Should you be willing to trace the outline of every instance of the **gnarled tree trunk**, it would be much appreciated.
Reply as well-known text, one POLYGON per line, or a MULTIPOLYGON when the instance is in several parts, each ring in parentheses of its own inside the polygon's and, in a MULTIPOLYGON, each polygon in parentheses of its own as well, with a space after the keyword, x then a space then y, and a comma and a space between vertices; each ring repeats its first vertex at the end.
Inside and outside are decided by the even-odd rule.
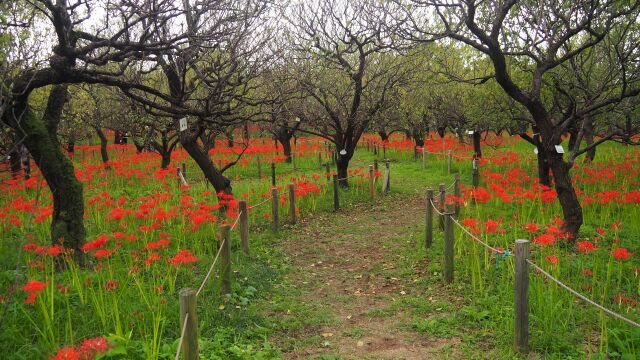
POLYGON ((102 130, 99 126, 94 127, 94 128, 96 132, 100 139, 101 144, 100 145, 101 158, 106 168, 110 168, 109 163, 109 159, 107 147, 108 143, 108 140, 106 136, 102 130))
POLYGON ((24 144, 32 155, 51 191, 53 199, 53 210, 51 228, 51 239, 53 244, 61 244, 68 248, 73 250, 74 257, 81 266, 84 262, 84 257, 81 248, 84 243, 86 234, 83 222, 84 209, 82 185, 76 178, 72 163, 64 154, 58 141, 56 132, 64 104, 67 100, 67 85, 57 85, 52 88, 43 119, 38 119, 28 106, 28 94, 17 97, 12 104, 12 109, 4 114, 4 121, 14 129, 19 137, 25 137, 24 144))

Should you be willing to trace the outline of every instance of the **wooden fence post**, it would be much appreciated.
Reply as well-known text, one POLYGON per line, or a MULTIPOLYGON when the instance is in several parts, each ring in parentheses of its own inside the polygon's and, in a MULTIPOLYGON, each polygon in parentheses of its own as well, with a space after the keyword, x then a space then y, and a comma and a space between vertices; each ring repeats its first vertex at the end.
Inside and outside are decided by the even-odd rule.
POLYGON ((274 232, 278 232, 279 226, 279 216, 278 205, 279 207, 278 191, 276 187, 271 188, 272 202, 272 229, 274 232))
POLYGON ((528 319, 529 313, 528 298, 529 276, 527 259, 529 255, 529 240, 516 240, 515 247, 515 302, 514 306, 515 314, 515 324, 514 322, 515 339, 514 343, 516 351, 523 353, 528 353, 528 319))
POLYGON ((176 168, 176 172, 177 182, 178 188, 180 188, 182 184, 181 183, 180 175, 181 171, 179 164, 176 168))
POLYGON ((428 188, 426 192, 426 224, 425 247, 429 249, 432 245, 433 239, 433 208, 431 204, 433 200, 433 189, 428 188))
POLYGON ((221 228, 221 247, 222 247, 220 256, 221 264, 221 290, 222 294, 227 294, 231 293, 232 289, 231 280, 232 273, 231 268, 231 248, 230 244, 231 240, 230 233, 230 225, 222 225, 221 228))
POLYGON ((390 166, 389 159, 385 159, 385 171, 383 179, 382 192, 387 194, 390 190, 390 166))
POLYGON ((182 162, 182 174, 185 180, 186 180, 187 176, 186 169, 186 163, 182 162))
POLYGON ((444 269, 443 274, 445 283, 449 284, 453 281, 454 273, 454 264, 453 260, 454 254, 454 243, 453 220, 454 209, 453 204, 447 204, 446 209, 444 224, 445 229, 444 232, 444 269))
POLYGON ((257 163, 258 177, 261 178, 262 176, 261 167, 261 163, 260 158, 261 157, 257 156, 257 163))
POLYGON ((295 207, 296 209, 295 202, 295 194, 294 185, 292 184, 288 184, 289 196, 289 212, 290 220, 292 224, 296 224, 296 216, 295 207))
POLYGON ((479 159, 474 156, 473 160, 472 161, 472 184, 474 188, 479 186, 479 159))
POLYGON ((249 230, 248 215, 247 202, 244 200, 240 200, 239 203, 240 216, 239 220, 240 232, 241 246, 245 254, 249 254, 250 250, 249 245, 249 230))
POLYGON ((276 166, 274 162, 272 162, 271 165, 271 178, 272 186, 276 186, 276 166))
POLYGON ((454 196, 456 197, 455 208, 455 213, 456 219, 459 215, 460 211, 460 205, 459 201, 461 196, 460 187, 460 174, 456 173, 454 177, 454 196))
POLYGON ((374 159, 374 170, 376 173, 379 169, 378 159, 377 161, 377 159, 374 159))
POLYGON ((426 145, 423 145, 422 148, 422 168, 425 169, 426 167, 426 145))
MULTIPOLYGON (((445 211, 446 191, 445 184, 440 183, 439 188, 438 209, 439 213, 444 213, 445 211)), ((439 218, 439 225, 442 230, 444 230, 444 225, 445 215, 440 215, 439 218)))
POLYGON ((369 189, 370 197, 373 199, 375 197, 374 178, 374 172, 373 165, 369 165, 369 189))
POLYGON ((179 291, 180 315, 180 334, 182 333, 182 329, 185 325, 184 322, 187 321, 184 338, 182 340, 181 348, 184 360, 195 360, 199 359, 198 340, 198 319, 196 309, 196 290, 189 288, 184 288, 179 291))
POLYGON ((338 179, 337 175, 333 175, 333 203, 334 211, 338 211, 339 209, 339 202, 338 183, 338 179))

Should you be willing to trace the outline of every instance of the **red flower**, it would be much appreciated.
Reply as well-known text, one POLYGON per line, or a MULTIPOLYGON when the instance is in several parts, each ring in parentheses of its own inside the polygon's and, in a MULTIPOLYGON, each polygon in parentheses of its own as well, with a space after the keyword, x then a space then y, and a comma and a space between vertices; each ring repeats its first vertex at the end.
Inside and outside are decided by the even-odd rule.
POLYGON ((556 265, 559 263, 559 258, 556 256, 555 256, 551 255, 553 256, 548 256, 547 255, 546 260, 549 264, 556 265))
POLYGON ((491 220, 487 220, 484 225, 485 225, 485 229, 486 233, 494 233, 497 231, 499 223, 497 221, 491 220))
POLYGON ((116 289, 118 287, 119 283, 117 280, 111 279, 107 281, 105 285, 105 290, 108 291, 112 291, 116 289))
POLYGON ((615 259, 620 260, 626 260, 633 254, 629 252, 627 248, 617 248, 616 250, 615 248, 613 255, 615 259))
POLYGON ((105 352, 111 348, 104 337, 97 337, 90 339, 85 339, 83 343, 79 348, 80 352, 84 354, 91 354, 96 353, 101 354, 105 352))
POLYGON ((525 229, 531 232, 535 232, 539 230, 538 226, 534 223, 530 223, 525 226, 525 229))
POLYGON ((115 250, 99 249, 101 250, 97 250, 93 255, 95 257, 100 259, 101 258, 108 258, 114 251, 115 250))
POLYGON ((66 347, 59 350, 54 357, 53 360, 82 360, 81 354, 73 347, 66 347))
POLYGON ((25 299, 25 303, 30 304, 34 303, 39 293, 46 288, 46 283, 36 280, 31 280, 21 287, 22 290, 28 293, 28 297, 25 299))
POLYGON ((193 263, 198 261, 198 258, 192 254, 189 250, 180 250, 176 256, 167 260, 170 263, 174 265, 185 264, 193 263))
POLYGON ((543 246, 547 246, 554 245, 555 243, 555 238, 553 235, 549 234, 541 234, 543 235, 539 235, 534 238, 533 242, 539 244, 543 246))
POLYGON ((596 248, 594 244, 588 241, 581 241, 576 244, 578 250, 582 253, 588 253, 594 251, 596 248))

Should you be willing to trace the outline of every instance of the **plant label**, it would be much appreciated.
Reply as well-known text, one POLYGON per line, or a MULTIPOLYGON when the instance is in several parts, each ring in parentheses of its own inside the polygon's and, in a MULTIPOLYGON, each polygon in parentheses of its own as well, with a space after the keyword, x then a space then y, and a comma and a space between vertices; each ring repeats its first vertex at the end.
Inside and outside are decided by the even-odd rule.
POLYGON ((180 132, 187 130, 187 119, 186 117, 179 119, 179 128, 180 132))
POLYGON ((565 152, 563 147, 561 146, 563 145, 556 145, 555 148, 557 153, 560 154, 564 154, 565 152))
POLYGON ((339 154, 344 156, 345 154, 346 156, 347 152, 345 149, 342 149, 339 153, 339 154))
POLYGON ((537 148, 534 148, 534 154, 536 154, 536 156, 539 152, 537 148))
POLYGON ((474 133, 474 131, 472 130, 468 130, 467 133, 469 135, 473 135, 474 133))

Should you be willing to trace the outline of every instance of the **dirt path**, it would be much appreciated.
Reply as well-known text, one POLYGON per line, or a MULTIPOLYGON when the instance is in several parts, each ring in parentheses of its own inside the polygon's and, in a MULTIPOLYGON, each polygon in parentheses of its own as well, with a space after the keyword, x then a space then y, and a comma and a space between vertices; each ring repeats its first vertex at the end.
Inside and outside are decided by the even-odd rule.
MULTIPOLYGON (((411 263, 406 255, 422 246, 417 235, 423 224, 423 205, 419 196, 391 195, 371 204, 361 204, 351 209, 315 217, 292 230, 293 235, 282 241, 282 249, 289 258, 292 267, 284 279, 292 289, 296 289, 294 302, 302 303, 310 311, 293 314, 288 310, 272 313, 271 317, 302 316, 316 317, 316 321, 308 321, 309 325, 292 330, 285 330, 274 339, 285 350, 284 357, 288 359, 438 359, 456 356, 460 339, 454 336, 442 338, 416 331, 411 325, 416 319, 415 311, 408 311, 402 300, 411 297, 428 305, 442 300, 442 290, 414 284, 424 275, 425 261, 411 263)), ((433 316, 428 311, 419 315, 422 320, 433 316)))

